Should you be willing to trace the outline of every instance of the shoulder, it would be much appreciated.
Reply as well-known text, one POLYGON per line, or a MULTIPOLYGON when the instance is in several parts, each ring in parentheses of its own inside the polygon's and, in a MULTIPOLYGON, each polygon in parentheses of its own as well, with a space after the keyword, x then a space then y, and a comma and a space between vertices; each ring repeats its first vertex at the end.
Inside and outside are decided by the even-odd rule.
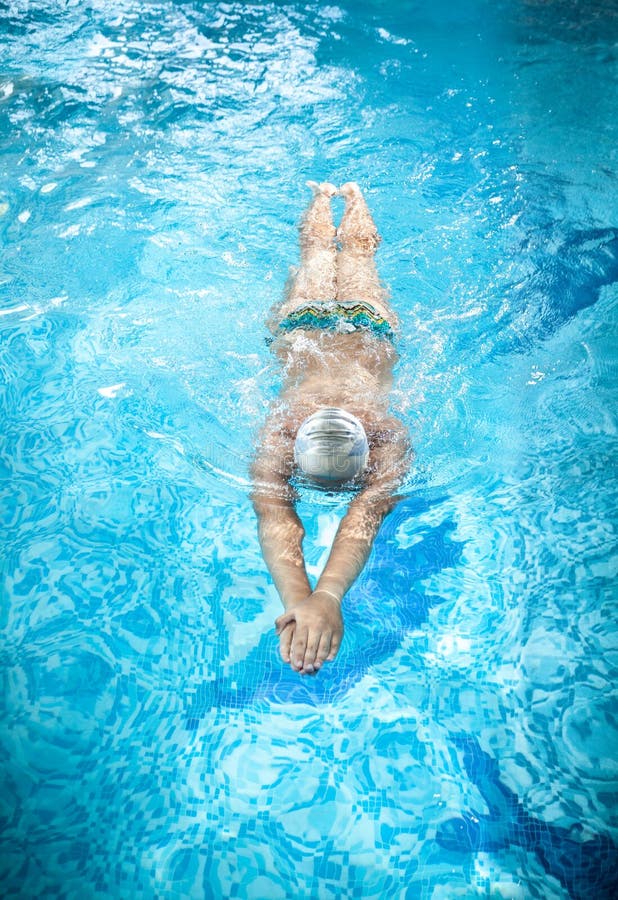
POLYGON ((379 450, 381 448, 405 448, 410 449, 410 439, 408 430, 404 424, 394 416, 387 415, 378 420, 374 421, 367 430, 369 444, 371 449, 379 450))
POLYGON ((365 482, 368 490, 375 490, 390 492, 396 490, 404 479, 410 467, 413 457, 413 451, 408 431, 401 421, 394 417, 386 417, 377 428, 373 429, 369 438, 370 451, 369 460, 369 466, 365 482))
POLYGON ((282 410, 274 409, 259 434, 250 469, 251 478, 253 483, 252 496, 255 502, 256 498, 277 498, 288 500, 295 494, 289 484, 294 466, 293 451, 295 430, 282 410))

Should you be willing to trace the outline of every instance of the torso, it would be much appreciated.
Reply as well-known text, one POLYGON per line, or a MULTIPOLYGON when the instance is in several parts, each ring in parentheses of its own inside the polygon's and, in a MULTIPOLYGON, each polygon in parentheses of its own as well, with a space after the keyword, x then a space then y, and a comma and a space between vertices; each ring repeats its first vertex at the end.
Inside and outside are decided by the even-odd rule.
POLYGON ((284 367, 286 379, 277 404, 282 428, 294 431, 303 420, 322 406, 337 406, 345 409, 360 419, 369 435, 387 414, 389 393, 392 383, 392 369, 397 359, 397 353, 391 339, 375 336, 364 330, 342 333, 325 330, 297 330, 277 336, 272 346, 284 367))

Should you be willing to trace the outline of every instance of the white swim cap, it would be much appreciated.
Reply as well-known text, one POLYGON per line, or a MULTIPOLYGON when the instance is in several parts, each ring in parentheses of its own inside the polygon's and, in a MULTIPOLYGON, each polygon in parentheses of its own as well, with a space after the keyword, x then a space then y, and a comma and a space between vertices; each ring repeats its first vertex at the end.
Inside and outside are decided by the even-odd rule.
POLYGON ((304 420, 297 433, 294 448, 294 461, 308 477, 321 481, 341 482, 351 480, 364 470, 368 461, 369 449, 366 433, 361 422, 353 415, 340 408, 323 408, 304 420))

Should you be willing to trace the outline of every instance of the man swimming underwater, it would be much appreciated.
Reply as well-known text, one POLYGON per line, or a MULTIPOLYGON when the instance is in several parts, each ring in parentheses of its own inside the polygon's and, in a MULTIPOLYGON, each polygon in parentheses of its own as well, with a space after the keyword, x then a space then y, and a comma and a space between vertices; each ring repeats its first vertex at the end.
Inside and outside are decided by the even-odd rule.
POLYGON ((397 357, 393 341, 398 324, 379 279, 374 259, 379 240, 376 227, 357 183, 349 182, 338 191, 331 183, 308 182, 315 193, 302 221, 300 233, 301 263, 284 300, 272 317, 273 349, 284 367, 285 379, 280 395, 271 407, 252 468, 254 486, 252 496, 263 555, 286 611, 276 620, 282 658, 301 674, 315 674, 325 661, 335 659, 343 634, 341 600, 362 570, 383 519, 398 501, 394 494, 409 467, 410 449, 405 427, 387 412, 393 367, 397 357), (314 590, 309 584, 302 549, 304 528, 294 508, 297 495, 293 482, 296 477, 326 490, 357 490, 339 527, 326 565, 314 590), (333 223, 330 200, 338 193, 345 198, 345 212, 337 231, 333 223))

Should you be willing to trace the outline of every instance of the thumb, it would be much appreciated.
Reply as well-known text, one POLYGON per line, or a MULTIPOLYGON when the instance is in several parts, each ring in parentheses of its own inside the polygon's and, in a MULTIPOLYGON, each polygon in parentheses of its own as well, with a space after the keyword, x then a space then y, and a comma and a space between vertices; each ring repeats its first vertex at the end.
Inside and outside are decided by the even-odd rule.
POLYGON ((275 620, 275 624, 277 633, 279 633, 289 624, 295 620, 295 611, 286 611, 275 620))

